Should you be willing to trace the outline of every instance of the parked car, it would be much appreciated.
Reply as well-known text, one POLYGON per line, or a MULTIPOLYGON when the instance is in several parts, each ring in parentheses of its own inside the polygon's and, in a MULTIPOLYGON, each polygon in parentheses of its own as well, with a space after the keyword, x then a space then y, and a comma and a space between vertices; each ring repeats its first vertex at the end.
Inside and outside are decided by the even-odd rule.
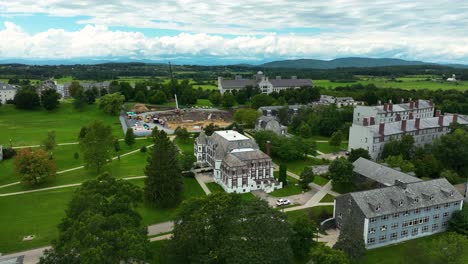
POLYGON ((290 205, 291 203, 291 201, 286 199, 278 199, 276 203, 277 207, 278 206, 290 205))

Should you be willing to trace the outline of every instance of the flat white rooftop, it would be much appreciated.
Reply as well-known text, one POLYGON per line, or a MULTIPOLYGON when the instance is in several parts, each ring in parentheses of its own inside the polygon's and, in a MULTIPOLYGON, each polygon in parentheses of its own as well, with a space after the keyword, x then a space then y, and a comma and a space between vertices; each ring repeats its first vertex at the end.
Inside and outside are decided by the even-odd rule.
POLYGON ((249 138, 241 134, 236 131, 232 130, 227 130, 223 131, 219 131, 213 132, 219 135, 225 139, 229 141, 247 140, 249 138))
POLYGON ((240 149, 234 149, 230 152, 233 153, 238 153, 242 152, 255 151, 253 148, 244 148, 240 149))

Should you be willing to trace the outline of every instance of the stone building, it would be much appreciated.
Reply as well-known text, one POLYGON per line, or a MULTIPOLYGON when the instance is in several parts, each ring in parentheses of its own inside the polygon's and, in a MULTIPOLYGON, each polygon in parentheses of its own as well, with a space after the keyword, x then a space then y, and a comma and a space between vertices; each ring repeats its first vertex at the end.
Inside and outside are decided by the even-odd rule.
POLYGON ((198 163, 205 164, 213 168, 213 177, 215 182, 221 185, 226 192, 244 193, 256 190, 262 190, 268 193, 276 189, 282 188, 282 183, 278 183, 273 176, 273 169, 271 157, 261 151, 255 141, 233 130, 227 130, 225 131, 216 131, 210 136, 206 136, 203 131, 196 139, 194 146, 194 152, 198 163))
POLYGON ((278 135, 286 135, 287 133, 287 127, 280 124, 276 117, 272 116, 262 116, 257 119, 255 127, 256 132, 257 131, 271 131, 278 135))
POLYGON ((345 224, 349 224, 360 232, 367 248, 375 248, 437 233, 446 230, 450 219, 453 213, 462 209, 463 203, 463 197, 445 178, 408 183, 397 181, 395 185, 388 187, 359 192, 349 193, 336 197, 334 203, 334 218, 338 228, 342 228, 345 224))
POLYGON ((282 90, 293 88, 308 87, 313 87, 312 79, 297 79, 296 76, 293 76, 289 79, 284 79, 280 76, 276 76, 276 78, 272 79, 263 74, 260 70, 252 79, 243 79, 241 75, 236 76, 234 80, 227 80, 222 77, 218 77, 218 88, 221 94, 223 94, 227 91, 242 90, 249 86, 254 87, 258 87, 262 93, 268 94, 274 92, 278 92, 282 90))
POLYGON ((14 85, 7 84, 0 81, 0 101, 3 105, 4 104, 9 100, 14 100, 14 98, 17 92, 18 88, 14 85))
POLYGON ((468 122, 468 117, 455 114, 440 115, 440 112, 437 112, 435 117, 430 117, 426 118, 418 117, 413 118, 408 115, 408 119, 404 119, 396 121, 384 123, 374 124, 364 117, 363 124, 359 124, 353 123, 350 128, 349 137, 349 141, 348 152, 353 149, 362 148, 368 150, 370 155, 373 160, 379 159, 382 153, 385 144, 392 140, 399 140, 405 135, 410 135, 414 137, 415 145, 422 146, 432 143, 434 139, 438 138, 450 132, 449 124, 456 123, 467 126, 468 122))
POLYGON ((418 118, 426 118, 434 116, 434 104, 429 100, 416 100, 414 101, 410 99, 408 103, 393 104, 391 100, 387 103, 381 104, 374 106, 356 106, 353 113, 353 124, 366 125, 364 124, 372 125, 376 124, 393 122, 418 118))

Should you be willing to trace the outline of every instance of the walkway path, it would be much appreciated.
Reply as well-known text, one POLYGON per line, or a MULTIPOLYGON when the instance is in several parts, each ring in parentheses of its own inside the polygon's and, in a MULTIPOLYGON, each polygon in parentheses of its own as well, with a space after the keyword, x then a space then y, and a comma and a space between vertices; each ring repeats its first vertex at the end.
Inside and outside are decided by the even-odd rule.
MULTIPOLYGON (((32 148, 41 147, 41 145, 31 145, 27 146, 19 146, 11 147, 14 149, 28 148, 32 148)), ((78 142, 71 142, 67 143, 59 143, 55 145, 58 146, 75 145, 79 144, 79 142, 78 142)), ((145 137, 137 137, 134 139, 139 140, 143 140, 147 138, 145 137)), ((119 141, 124 141, 124 139, 119 139, 119 141)))
POLYGON ((206 183, 210 182, 214 182, 213 181, 212 177, 205 175, 207 174, 199 173, 195 173, 195 178, 205 193, 207 195, 211 194, 211 192, 207 186, 206 187, 206 183))

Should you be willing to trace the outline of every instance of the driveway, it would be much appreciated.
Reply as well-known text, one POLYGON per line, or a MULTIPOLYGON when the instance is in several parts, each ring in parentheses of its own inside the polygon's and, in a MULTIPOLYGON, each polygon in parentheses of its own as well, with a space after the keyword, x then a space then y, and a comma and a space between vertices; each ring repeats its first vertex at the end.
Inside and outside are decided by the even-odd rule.
POLYGON ((308 191, 301 194, 294 195, 290 196, 280 197, 275 197, 268 194, 263 191, 260 190, 252 191, 252 195, 253 194, 257 197, 268 202, 268 204, 272 207, 276 207, 276 200, 281 198, 290 200, 292 204, 301 205, 303 205, 307 203, 318 191, 317 189, 311 188, 312 189, 308 191))

